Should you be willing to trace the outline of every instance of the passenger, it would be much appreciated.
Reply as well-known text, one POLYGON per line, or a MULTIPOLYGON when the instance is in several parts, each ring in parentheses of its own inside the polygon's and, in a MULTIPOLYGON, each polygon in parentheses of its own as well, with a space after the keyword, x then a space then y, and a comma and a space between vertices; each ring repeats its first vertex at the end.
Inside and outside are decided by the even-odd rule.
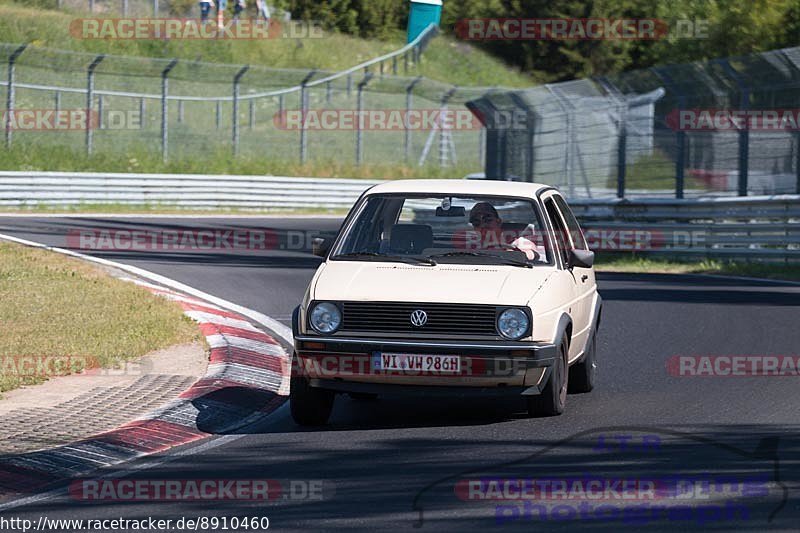
POLYGON ((539 260, 540 254, 537 250, 537 245, 532 241, 524 237, 515 235, 514 231, 502 231, 502 220, 494 206, 487 202, 477 202, 470 211, 470 222, 478 233, 479 237, 479 247, 484 249, 497 248, 515 248, 525 253, 528 260, 539 260))

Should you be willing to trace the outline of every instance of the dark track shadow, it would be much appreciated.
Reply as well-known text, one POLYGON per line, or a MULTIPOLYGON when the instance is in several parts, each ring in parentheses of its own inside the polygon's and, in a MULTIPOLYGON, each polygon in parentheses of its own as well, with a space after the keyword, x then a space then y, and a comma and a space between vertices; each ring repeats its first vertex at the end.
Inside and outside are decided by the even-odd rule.
POLYGON ((599 289, 604 301, 622 301, 661 302, 693 304, 743 305, 766 306, 800 306, 800 293, 784 292, 780 290, 770 291, 738 290, 694 290, 643 288, 599 289))
MULTIPOLYGON (((800 517, 800 510, 790 491, 800 487, 800 440, 797 429, 770 425, 713 425, 700 428, 598 427, 556 440, 531 434, 526 446, 497 439, 466 438, 458 440, 420 436, 373 438, 369 447, 339 445, 332 438, 327 446, 306 449, 303 438, 265 445, 263 457, 253 456, 253 449, 232 451, 221 447, 200 457, 178 458, 153 470, 124 472, 132 479, 153 480, 221 479, 230 480, 270 479, 279 482, 285 491, 296 480, 320 480, 326 488, 322 497, 290 497, 269 503, 234 499, 214 503, 211 510, 204 501, 164 502, 77 501, 73 498, 28 506, 27 514, 83 516, 137 516, 178 517, 193 513, 220 516, 267 514, 274 523, 288 529, 330 529, 346 523, 348 531, 372 531, 385 528, 430 531, 465 531, 502 526, 501 530, 619 531, 624 529, 673 532, 678 531, 739 530, 745 531, 794 530, 800 517), (683 505, 711 514, 660 515, 652 519, 617 513, 614 519, 581 516, 577 510, 566 519, 526 515, 523 501, 485 501, 464 499, 463 482, 476 479, 607 479, 654 480, 668 487, 671 480, 708 480, 738 485, 738 493, 714 494, 706 502, 698 491, 691 503, 662 497, 654 501, 637 500, 634 504, 683 505), (621 448, 619 437, 626 437, 627 448, 621 448), (645 436, 651 439, 650 446, 642 446, 645 436)), ((624 510, 623 502, 610 504, 624 510)), ((588 503, 584 500, 560 503, 588 503)))

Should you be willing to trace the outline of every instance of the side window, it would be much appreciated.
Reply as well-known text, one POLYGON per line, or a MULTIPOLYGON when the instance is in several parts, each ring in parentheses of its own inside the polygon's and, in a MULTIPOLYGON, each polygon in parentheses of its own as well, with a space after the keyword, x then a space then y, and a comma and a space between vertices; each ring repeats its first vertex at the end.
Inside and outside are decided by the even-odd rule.
POLYGON ((558 212, 556 205, 550 197, 549 199, 545 200, 545 208, 553 229, 554 235, 553 235, 556 246, 564 264, 567 264, 569 255, 568 251, 571 245, 566 238, 567 232, 561 217, 558 212))
POLYGON ((554 199, 565 222, 566 222, 573 245, 577 249, 588 250, 588 246, 577 220, 569 207, 565 201, 561 196, 555 195, 552 198, 554 199))

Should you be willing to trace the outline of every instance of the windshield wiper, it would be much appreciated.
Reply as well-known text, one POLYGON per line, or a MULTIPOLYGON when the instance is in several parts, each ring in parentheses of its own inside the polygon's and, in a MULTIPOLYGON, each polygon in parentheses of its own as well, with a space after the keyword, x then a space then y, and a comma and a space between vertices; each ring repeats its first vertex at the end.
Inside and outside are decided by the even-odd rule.
POLYGON ((504 257, 498 255, 481 252, 457 251, 450 252, 431 255, 430 257, 453 257, 464 256, 492 258, 498 260, 507 265, 516 266, 527 268, 532 268, 532 265, 526 262, 504 257))
POLYGON ((405 256, 382 254, 374 252, 350 252, 352 253, 339 254, 332 257, 337 258, 348 258, 371 257, 381 258, 390 261, 398 261, 410 264, 426 264, 432 266, 438 265, 434 259, 410 256, 405 256))

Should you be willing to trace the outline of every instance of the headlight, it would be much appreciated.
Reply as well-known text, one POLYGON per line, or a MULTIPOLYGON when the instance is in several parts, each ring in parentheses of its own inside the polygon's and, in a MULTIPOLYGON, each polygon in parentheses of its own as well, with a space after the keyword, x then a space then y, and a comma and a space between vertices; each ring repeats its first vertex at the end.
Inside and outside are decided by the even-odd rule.
POLYGON ((310 315, 310 324, 315 331, 322 334, 332 334, 340 327, 342 320, 341 312, 337 306, 331 303, 319 303, 314 306, 310 315))
POLYGON ((530 321, 526 313, 520 309, 507 309, 500 314, 497 321, 497 326, 498 330, 503 337, 513 340, 521 338, 528 330, 530 325, 530 321))

